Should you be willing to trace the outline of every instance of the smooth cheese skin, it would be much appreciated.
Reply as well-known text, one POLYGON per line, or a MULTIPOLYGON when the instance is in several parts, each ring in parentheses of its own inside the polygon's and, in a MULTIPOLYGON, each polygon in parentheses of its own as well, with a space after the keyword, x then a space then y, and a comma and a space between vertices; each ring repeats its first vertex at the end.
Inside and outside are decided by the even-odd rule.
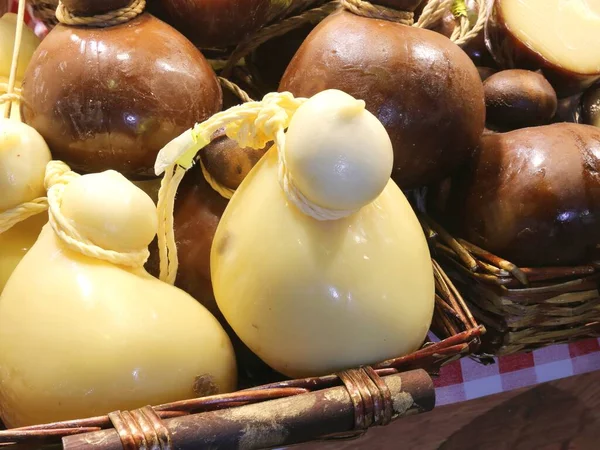
MULTIPOLYGON (((236 362, 229 338, 216 319, 189 295, 152 277, 142 269, 131 270, 68 250, 48 224, 43 229, 39 239, 14 271, 0 298, 0 415, 6 426, 13 427, 99 415, 116 410, 126 410, 215 393, 232 391, 236 385, 236 362)), ((125 191, 138 188, 114 180, 118 176, 113 172, 80 178, 66 187, 62 208, 68 220, 86 225, 82 232, 92 239, 102 238, 109 247, 120 248, 120 239, 112 234, 119 226, 110 221, 95 226, 91 222, 98 209, 104 209, 106 202, 97 199, 86 204, 75 196, 95 186, 112 195, 111 182, 123 191, 121 199, 115 200, 115 207, 131 220, 131 228, 140 230, 141 236, 157 223, 151 200, 130 205, 127 213, 127 199, 139 200, 137 193, 125 191), (66 214, 79 207, 76 218, 66 214)))
POLYGON ((378 198, 349 217, 333 221, 318 221, 300 212, 287 198, 278 183, 276 150, 271 149, 250 173, 233 196, 218 226, 211 251, 211 275, 217 303, 230 325, 249 348, 274 369, 291 377, 320 375, 409 353, 421 347, 431 322, 434 304, 434 283, 429 252, 423 232, 408 202, 393 181, 389 182, 378 198))
POLYGON ((390 139, 383 126, 376 117, 365 109, 365 102, 338 90, 330 89, 317 94, 298 109, 291 121, 287 132, 285 149, 288 168, 294 183, 307 199, 321 207, 331 209, 352 210, 357 209, 373 201, 381 192, 388 183, 392 171, 393 161, 393 151, 390 139))
MULTIPOLYGON (((44 175, 46 166, 51 158, 50 152, 42 137, 32 128, 14 119, 0 119, 0 213, 16 207, 24 203, 46 195, 44 184, 44 175)), ((37 239, 42 227, 47 221, 47 214, 45 213, 30 218, 23 222, 17 224, 10 229, 0 234, 0 292, 16 266, 24 255, 31 247, 37 239)))
POLYGON ((173 28, 148 13, 144 13, 125 23, 108 27, 77 27, 58 24, 43 40, 34 55, 23 80, 21 115, 24 121, 37 129, 47 142, 55 159, 63 161, 80 173, 95 173, 110 169, 117 170, 129 178, 138 180, 155 178, 153 167, 158 151, 174 138, 197 122, 202 122, 222 109, 222 92, 214 71, 199 50, 173 28))
POLYGON ((41 135, 33 128, 14 119, 0 119, 0 212, 14 208, 25 202, 31 201, 37 198, 45 196, 44 179, 46 165, 51 159, 50 151, 41 135))
POLYGON ((0 234, 0 294, 6 283, 14 270, 24 256, 36 241, 43 226, 47 223, 48 219, 47 213, 41 213, 26 220, 14 226, 5 232, 0 234))

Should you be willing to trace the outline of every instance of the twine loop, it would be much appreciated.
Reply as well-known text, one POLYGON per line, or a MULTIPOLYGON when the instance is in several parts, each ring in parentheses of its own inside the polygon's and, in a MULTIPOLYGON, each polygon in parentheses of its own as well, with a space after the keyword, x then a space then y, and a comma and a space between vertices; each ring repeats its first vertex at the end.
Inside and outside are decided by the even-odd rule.
POLYGON ((173 448, 169 431, 153 408, 149 406, 131 411, 117 411, 109 413, 108 416, 118 434, 121 441, 122 445, 125 450, 139 450, 143 449, 162 450, 170 450, 173 448))
MULTIPOLYGON (((19 91, 18 93, 16 88, 13 93, 10 93, 0 94, 0 104, 2 104, 10 102, 19 102, 23 99, 22 98, 19 91)), ((4 90, 2 84, 0 84, 0 91, 4 90)))
POLYGON ((468 17, 464 0, 455 0, 452 12, 459 21, 451 37, 451 40, 458 45, 464 45, 473 39, 483 30, 491 11, 492 2, 486 2, 486 0, 477 0, 478 8, 478 16, 476 21, 472 28, 468 17))
POLYGON ((16 207, 0 213, 0 235, 19 223, 35 215, 45 212, 48 208, 47 197, 42 197, 31 201, 20 204, 16 207))
POLYGON ((385 20, 400 23, 406 25, 413 25, 414 21, 414 12, 402 11, 387 7, 373 4, 362 0, 339 0, 342 7, 356 15, 369 18, 385 20))
POLYGON ((197 158, 203 175, 205 179, 211 188, 224 198, 228 200, 232 198, 233 194, 235 193, 235 189, 232 189, 222 184, 212 176, 206 167, 201 158, 197 158))
MULTIPOLYGON (((203 175, 205 179, 211 188, 224 198, 228 200, 232 197, 236 190, 225 186, 212 176, 206 167, 201 158, 197 158, 203 175)), ((235 83, 223 77, 217 77, 222 87, 229 90, 241 100, 246 103, 252 101, 248 94, 235 83)))
POLYGON ((244 102, 248 102, 253 101, 246 92, 235 83, 223 77, 219 76, 218 79, 221 85, 221 87, 226 89, 233 93, 237 97, 244 102))
POLYGON ((64 191, 67 185, 79 176, 64 163, 60 161, 52 161, 47 164, 45 179, 45 186, 48 191, 47 198, 49 213, 49 222, 55 233, 69 249, 89 257, 106 261, 113 264, 134 268, 142 268, 149 256, 149 252, 147 248, 138 251, 126 252, 119 252, 102 248, 83 236, 62 213, 61 208, 64 191))
POLYGON ((78 16, 69 11, 65 5, 60 1, 56 10, 56 17, 59 22, 66 25, 97 27, 107 27, 125 23, 133 19, 143 13, 146 4, 146 0, 132 0, 130 4, 122 8, 102 14, 90 16, 78 16))
MULTIPOLYGON (((285 147, 285 132, 295 112, 307 99, 294 97, 288 92, 267 94, 260 102, 254 101, 235 106, 225 111, 216 114, 170 142, 158 155, 155 170, 157 175, 165 172, 159 193, 158 204, 158 214, 159 222, 158 243, 160 259, 160 279, 171 284, 175 282, 178 265, 178 259, 173 227, 174 200, 179 185, 186 171, 198 160, 195 154, 209 143, 214 133, 221 128, 225 128, 225 134, 231 139, 235 140, 240 147, 264 148, 268 142, 274 141, 278 157, 278 181, 287 198, 303 213, 317 220, 336 220, 351 215, 356 210, 334 210, 321 207, 308 200, 295 185, 292 176, 287 167, 285 147)), ((204 167, 205 177, 208 172, 204 167)))

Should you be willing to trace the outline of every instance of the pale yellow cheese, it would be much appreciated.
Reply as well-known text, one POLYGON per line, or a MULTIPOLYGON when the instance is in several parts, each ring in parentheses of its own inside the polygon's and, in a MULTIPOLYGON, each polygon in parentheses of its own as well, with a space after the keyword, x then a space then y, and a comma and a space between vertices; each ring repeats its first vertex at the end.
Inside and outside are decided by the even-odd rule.
POLYGON ((379 195, 389 180, 393 165, 393 151, 391 141, 383 126, 376 117, 365 109, 365 102, 354 98, 340 90, 326 90, 315 95, 297 110, 290 123, 286 136, 286 145, 285 149, 288 169, 297 188, 313 203, 321 207, 339 210, 353 210, 371 202, 379 195))
MULTIPOLYGON (((49 149, 41 135, 31 127, 13 119, 5 119, 1 118, 0 126, 0 213, 16 207, 24 203, 46 195, 44 184, 44 178, 45 168, 51 157, 49 149)), ((46 213, 17 224, 6 232, 0 234, 0 293, 11 273, 25 253, 34 243, 47 219, 46 213)))
MULTIPOLYGON (((0 83, 8 82, 14 46, 17 19, 17 15, 13 13, 6 13, 0 19, 0 83)), ((17 81, 21 82, 25 72, 33 54, 39 44, 40 40, 30 28, 24 26, 23 30, 19 55, 17 71, 17 81)))
POLYGON ((0 118, 0 194, 0 212, 13 208, 23 203, 45 196, 44 177, 46 165, 51 159, 50 151, 42 136, 33 128, 16 120, 0 118))
POLYGON ((349 217, 331 221, 318 221, 302 213, 287 199, 278 182, 276 149, 272 149, 249 174, 231 200, 218 226, 211 253, 211 275, 217 303, 227 320, 246 345, 274 369, 292 377, 319 375, 406 354, 419 348, 425 338, 432 319, 434 300, 434 283, 429 252, 422 229, 408 202, 394 182, 390 180, 378 198, 349 217))
POLYGON ((61 211, 67 217, 78 232, 96 245, 105 249, 120 252, 131 252, 147 247, 156 234, 158 220, 154 210, 154 203, 146 193, 134 185, 121 174, 112 170, 99 173, 91 174, 78 178, 70 182, 63 195, 61 211))
POLYGON ((434 304, 434 282, 429 251, 422 229, 406 198, 390 177, 393 155, 391 143, 383 125, 358 101, 341 91, 327 90, 310 98, 299 107, 290 121, 285 143, 286 169, 295 187, 306 200, 290 200, 290 187, 281 182, 277 149, 273 147, 250 173, 230 201, 216 231, 211 252, 211 276, 217 302, 226 319, 245 344, 274 369, 291 377, 322 375, 407 354, 421 347, 431 323, 434 304), (332 215, 306 207, 306 202, 328 210, 336 210, 336 220, 321 220, 332 215))
POLYGON ((0 293, 1 293, 12 272, 26 253, 36 241, 44 224, 48 221, 47 213, 42 213, 17 224, 6 232, 0 234, 0 293))
MULTIPOLYGON (((15 270, 0 297, 0 415, 5 424, 12 427, 105 414, 118 409, 131 409, 213 393, 232 391, 236 385, 236 365, 232 346, 227 335, 215 318, 189 295, 152 277, 142 269, 129 269, 83 255, 66 247, 47 224, 36 243, 15 270)), ((120 236, 124 221, 115 217, 115 211, 120 211, 147 246, 156 229, 156 218, 153 203, 140 191, 115 172, 82 177, 67 186, 63 199, 63 214, 87 238, 117 249, 124 246, 120 236), (120 192, 120 198, 113 198, 116 191, 120 192)))
POLYGON ((600 74, 600 0, 498 0, 507 27, 524 45, 539 53, 543 58, 555 65, 577 74, 600 74))

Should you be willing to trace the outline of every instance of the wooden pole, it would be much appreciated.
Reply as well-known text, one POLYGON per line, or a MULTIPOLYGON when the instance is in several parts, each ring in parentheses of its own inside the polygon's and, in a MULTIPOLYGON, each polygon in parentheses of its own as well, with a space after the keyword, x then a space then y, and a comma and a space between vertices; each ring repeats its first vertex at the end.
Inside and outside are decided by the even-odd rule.
MULTIPOLYGON (((168 419, 163 422, 170 436, 171 448, 181 450, 193 450, 201 448, 253 450, 294 444, 318 439, 327 435, 354 432, 355 408, 346 386, 340 386, 262 403, 168 419)), ((435 404, 435 393, 432 381, 426 372, 421 369, 382 377, 391 394, 394 419, 431 410, 435 404)), ((116 429, 110 429, 63 438, 64 450, 123 450, 123 445, 116 429)))

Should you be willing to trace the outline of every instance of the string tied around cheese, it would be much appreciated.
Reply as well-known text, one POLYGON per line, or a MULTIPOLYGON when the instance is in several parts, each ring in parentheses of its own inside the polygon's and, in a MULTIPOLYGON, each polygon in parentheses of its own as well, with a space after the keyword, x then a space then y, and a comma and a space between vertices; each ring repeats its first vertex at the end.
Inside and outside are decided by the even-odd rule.
MULTIPOLYGON (((0 92, 6 92, 0 96, 0 105, 6 104, 4 115, 5 119, 10 116, 11 107, 13 102, 17 102, 21 100, 21 90, 15 86, 16 82, 16 76, 24 24, 25 6, 25 0, 20 0, 18 5, 17 22, 13 52, 8 83, 0 83, 0 92)), ((19 223, 33 216, 45 212, 48 208, 47 197, 40 197, 31 201, 23 203, 15 207, 0 213, 0 235, 19 223)))
MULTIPOLYGON (((199 156, 197 160, 200 166, 203 176, 211 188, 224 198, 228 200, 232 197, 235 192, 235 190, 221 184, 210 172, 206 167, 202 160, 199 156)), ((217 77, 222 87, 230 91, 245 103, 253 101, 248 94, 235 83, 223 77, 217 77)))
POLYGON ((23 203, 15 207, 0 213, 0 235, 19 223, 35 215, 45 212, 48 208, 47 197, 41 197, 28 202, 23 203))
POLYGON ((10 102, 17 102, 21 101, 21 91, 17 88, 13 88, 13 91, 10 93, 8 93, 8 84, 4 83, 0 83, 0 92, 5 92, 4 94, 0 94, 0 105, 10 102))
POLYGON ((196 154, 209 143, 214 132, 223 127, 227 136, 237 142, 240 147, 263 148, 268 142, 273 141, 278 155, 278 181, 287 198, 303 213, 317 220, 336 220, 353 214, 356 210, 336 210, 320 207, 306 198, 293 182, 293 176, 287 168, 285 149, 285 132, 295 112, 307 99, 303 98, 295 98, 288 92, 267 94, 262 101, 254 101, 235 106, 225 111, 216 114, 204 122, 200 123, 173 140, 159 152, 155 166, 156 175, 164 174, 158 198, 158 243, 160 262, 160 279, 172 285, 175 281, 178 265, 178 260, 173 227, 173 217, 175 196, 179 185, 185 173, 197 159, 196 154))
POLYGON ((56 10, 56 17, 59 22, 66 25, 96 27, 107 27, 120 24, 125 23, 135 18, 144 12, 146 0, 132 0, 130 4, 122 8, 100 14, 89 16, 79 16, 73 13, 60 1, 56 10))
POLYGON ((340 0, 340 3, 343 8, 359 16, 396 22, 406 25, 412 25, 414 22, 414 13, 409 11, 396 10, 396 9, 379 5, 373 4, 367 1, 359 0, 340 0))
POLYGON ((4 118, 9 118, 11 114, 12 103, 20 100, 20 92, 16 89, 17 73, 21 44, 25 19, 25 12, 26 0, 19 0, 17 14, 17 20, 15 32, 15 38, 9 76, 8 84, 3 84, 2 89, 6 93, 0 96, 0 104, 5 104, 4 113, 4 118))
POLYGON ((55 233, 66 246, 71 250, 92 258, 103 260, 113 264, 133 268, 142 268, 149 257, 149 250, 146 248, 130 252, 120 252, 99 247, 80 233, 70 220, 64 216, 61 210, 63 194, 66 186, 80 175, 70 170, 69 166, 60 161, 52 161, 47 164, 44 183, 47 190, 47 198, 50 224, 55 233))

